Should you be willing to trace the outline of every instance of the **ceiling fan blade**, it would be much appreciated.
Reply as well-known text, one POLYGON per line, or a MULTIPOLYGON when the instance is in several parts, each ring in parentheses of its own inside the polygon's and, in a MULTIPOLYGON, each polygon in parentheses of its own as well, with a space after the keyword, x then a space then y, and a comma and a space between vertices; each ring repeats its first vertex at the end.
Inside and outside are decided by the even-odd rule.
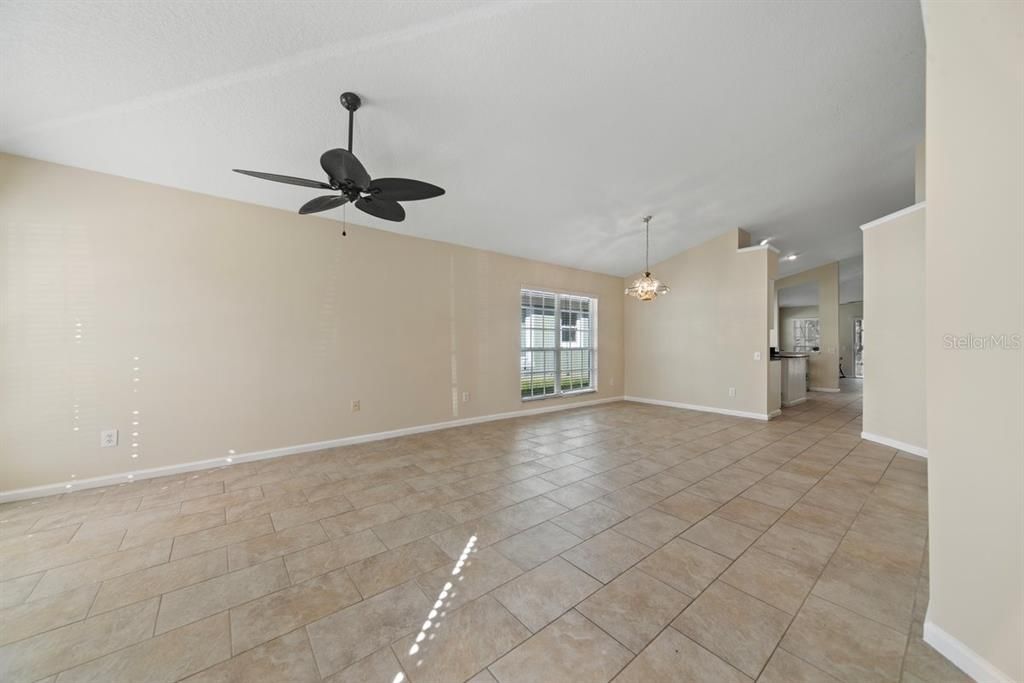
POLYGON ((307 214, 325 211, 341 206, 347 202, 347 198, 341 195, 328 195, 315 198, 304 204, 299 210, 299 214, 307 214))
POLYGON ((445 194, 445 190, 440 187, 425 182, 402 178, 376 178, 369 184, 369 191, 373 193, 375 199, 386 199, 396 201, 407 201, 427 199, 445 194))
POLYGON ((370 197, 364 197, 355 202, 356 208, 376 217, 391 221, 400 222, 404 220, 405 216, 405 211, 403 207, 395 201, 386 199, 383 200, 370 197))
POLYGON ((276 174, 252 171, 239 169, 233 169, 234 172, 258 178, 284 183, 301 186, 320 189, 332 189, 330 185, 322 182, 289 176, 276 174))
POLYGON ((360 189, 364 190, 370 185, 370 176, 361 163, 351 152, 345 149, 339 148, 326 151, 321 157, 321 166, 334 183, 342 184, 347 180, 360 189))

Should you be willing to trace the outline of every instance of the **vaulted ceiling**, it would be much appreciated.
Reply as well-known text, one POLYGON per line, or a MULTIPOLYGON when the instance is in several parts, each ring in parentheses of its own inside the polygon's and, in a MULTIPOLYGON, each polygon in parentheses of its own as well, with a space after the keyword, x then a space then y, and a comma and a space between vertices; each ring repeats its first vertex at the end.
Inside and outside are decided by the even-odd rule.
POLYGON ((801 256, 782 265, 783 275, 860 253, 859 225, 913 202, 913 147, 923 139, 924 39, 919 5, 914 2, 599 2, 172 2, 54 3, 9 1, 0 4, 0 147, 2 151, 293 211, 316 192, 231 174, 233 166, 320 179, 320 152, 344 144, 346 120, 337 98, 343 90, 356 91, 365 101, 356 118, 355 152, 374 176, 404 176, 435 182, 449 191, 443 198, 407 205, 408 220, 397 225, 348 210, 350 222, 612 274, 627 275, 643 265, 642 214, 651 213, 652 263, 737 226, 801 256))

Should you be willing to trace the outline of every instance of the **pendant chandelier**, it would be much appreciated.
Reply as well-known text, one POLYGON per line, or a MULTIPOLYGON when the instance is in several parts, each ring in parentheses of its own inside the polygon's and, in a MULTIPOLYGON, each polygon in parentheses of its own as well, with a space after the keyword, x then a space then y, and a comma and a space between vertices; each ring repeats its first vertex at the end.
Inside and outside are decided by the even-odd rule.
POLYGON ((652 277, 649 268, 649 223, 652 217, 650 216, 641 217, 645 224, 646 241, 645 262, 645 270, 642 277, 634 281, 631 286, 625 289, 625 294, 636 298, 641 301, 653 301, 657 296, 669 293, 670 289, 667 285, 652 277))

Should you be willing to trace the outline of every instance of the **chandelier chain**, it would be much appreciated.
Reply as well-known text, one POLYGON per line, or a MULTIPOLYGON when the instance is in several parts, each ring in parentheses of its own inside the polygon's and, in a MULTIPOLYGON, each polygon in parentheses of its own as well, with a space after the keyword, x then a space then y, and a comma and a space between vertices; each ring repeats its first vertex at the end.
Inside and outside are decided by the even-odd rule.
POLYGON ((644 216, 643 220, 645 223, 645 272, 650 272, 649 263, 649 223, 652 217, 650 216, 644 216))

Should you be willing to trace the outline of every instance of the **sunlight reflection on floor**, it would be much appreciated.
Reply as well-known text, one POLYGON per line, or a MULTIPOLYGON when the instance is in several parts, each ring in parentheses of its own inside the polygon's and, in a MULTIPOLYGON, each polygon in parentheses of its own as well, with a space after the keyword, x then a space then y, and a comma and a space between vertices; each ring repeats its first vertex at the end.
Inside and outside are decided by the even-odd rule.
MULTIPOLYGON (((439 611, 444 607, 450 606, 450 597, 454 595, 452 581, 447 581, 438 595, 413 644, 409 650, 409 655, 414 655, 420 652, 420 643, 428 638, 427 631, 438 628, 442 619, 446 615, 446 611, 439 611)), ((451 576, 457 576, 462 573, 464 567, 468 565, 467 560, 477 541, 477 535, 472 535, 468 540, 459 558, 451 572, 451 576)), ((391 683, 401 683, 406 679, 402 672, 397 672, 391 683)), ((419 666, 424 662, 421 658, 415 666, 419 666)), ((428 637, 433 640, 433 633, 428 637)), ((461 575, 458 580, 462 580, 461 575)))

